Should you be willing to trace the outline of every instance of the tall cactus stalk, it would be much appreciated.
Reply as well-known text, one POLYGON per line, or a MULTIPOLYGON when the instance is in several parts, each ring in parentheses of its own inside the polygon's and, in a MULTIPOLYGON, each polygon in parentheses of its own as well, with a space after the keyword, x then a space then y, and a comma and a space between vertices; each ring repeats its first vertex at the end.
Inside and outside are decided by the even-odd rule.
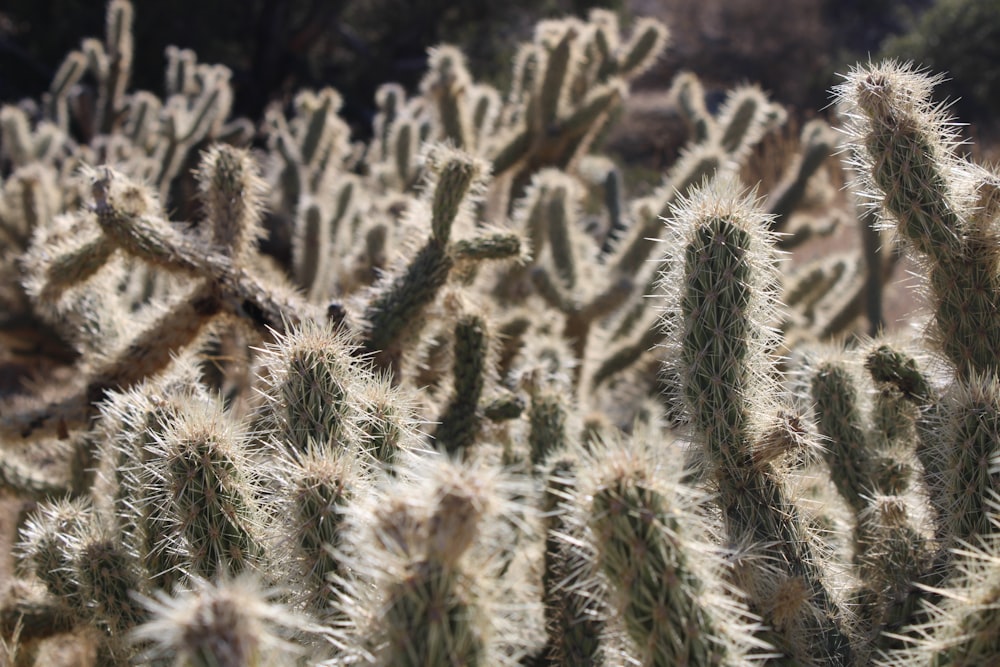
POLYGON ((670 343, 697 447, 703 448, 707 477, 715 491, 729 541, 754 554, 737 572, 737 580, 750 597, 752 608, 778 633, 777 649, 804 663, 851 664, 852 652, 844 616, 824 576, 823 567, 798 510, 786 490, 778 467, 757 455, 771 421, 777 419, 776 384, 768 349, 771 333, 767 326, 773 306, 774 265, 767 239, 767 218, 732 179, 716 179, 691 192, 672 212, 679 251, 674 272, 666 274, 663 283, 672 290, 676 310, 665 322, 671 328, 670 343), (792 587, 801 592, 791 596, 792 587))

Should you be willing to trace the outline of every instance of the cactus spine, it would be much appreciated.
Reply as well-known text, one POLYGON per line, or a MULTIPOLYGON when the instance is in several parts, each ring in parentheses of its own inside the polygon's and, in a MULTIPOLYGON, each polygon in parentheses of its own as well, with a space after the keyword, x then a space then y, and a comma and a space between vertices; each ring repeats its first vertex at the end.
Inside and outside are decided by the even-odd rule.
POLYGON ((676 315, 667 321, 685 401, 699 445, 705 449, 706 473, 716 493, 730 542, 760 553, 767 566, 752 558, 737 579, 750 598, 751 608, 781 635, 776 648, 796 660, 850 664, 852 652, 841 610, 823 578, 822 567, 799 515, 783 485, 779 470, 769 461, 758 461, 757 452, 776 409, 772 402, 775 390, 768 352, 770 331, 765 326, 773 306, 773 267, 765 234, 767 218, 731 179, 716 179, 693 191, 673 212, 677 241, 683 253, 663 282, 675 290, 676 315), (786 602, 790 585, 800 588, 796 601, 786 602))

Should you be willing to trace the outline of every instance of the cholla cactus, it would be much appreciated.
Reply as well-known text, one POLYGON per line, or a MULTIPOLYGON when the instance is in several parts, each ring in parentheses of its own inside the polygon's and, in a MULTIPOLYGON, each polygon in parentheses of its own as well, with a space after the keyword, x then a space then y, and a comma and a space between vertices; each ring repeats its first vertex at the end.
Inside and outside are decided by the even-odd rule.
POLYGON ((308 628, 308 623, 274 601, 277 592, 263 590, 251 578, 243 577, 213 584, 201 579, 195 579, 190 590, 176 593, 173 597, 162 595, 141 600, 149 616, 148 620, 133 631, 132 638, 137 644, 148 646, 142 653, 144 659, 158 663, 169 659, 172 664, 188 667, 252 667, 285 664, 296 657, 297 651, 288 638, 295 631, 300 632, 308 628))
POLYGON ((638 435, 630 441, 597 445, 579 466, 587 479, 580 485, 581 503, 599 566, 607 582, 607 594, 630 639, 634 642, 639 660, 645 665, 749 665, 748 652, 752 649, 765 653, 770 647, 754 637, 757 627, 748 613, 737 602, 741 594, 729 588, 722 556, 711 547, 696 493, 679 481, 679 466, 671 473, 655 452, 646 435, 638 435))
POLYGON ((854 152, 907 243, 927 258, 936 323, 931 345, 951 366, 931 363, 916 341, 846 344, 813 375, 815 394, 783 374, 805 338, 827 339, 854 326, 865 284, 879 286, 870 257, 830 256, 784 277, 773 253, 777 231, 785 250, 832 228, 839 217, 825 159, 834 147, 830 127, 818 121, 804 126, 797 155, 772 193, 746 194, 733 176, 786 114, 754 86, 738 87, 712 115, 695 76, 678 76, 672 98, 690 123, 689 143, 647 196, 633 197, 626 167, 598 153, 600 138, 634 79, 660 55, 668 31, 646 18, 624 34, 612 12, 542 22, 517 54, 508 91, 480 83, 458 49, 438 47, 418 91, 388 83, 379 90, 372 143, 352 142, 336 90, 297 91, 288 110, 268 109, 254 152, 245 151, 255 126, 230 115, 229 72, 181 49, 168 49, 165 95, 129 90, 131 4, 112 0, 105 41, 89 40, 65 58, 44 100, 0 110, 0 325, 3 345, 16 341, 16 379, 0 406, 0 483, 39 503, 22 530, 17 585, 0 610, 3 633, 21 616, 34 637, 74 628, 94 634, 104 663, 251 664, 741 664, 866 665, 879 650, 889 663, 994 659, 961 646, 988 607, 994 543, 996 492, 995 248, 996 178, 952 154, 923 78, 893 65, 861 67, 842 89, 853 104, 854 152), (843 526, 839 488, 857 528, 854 551, 828 533, 843 526), (854 370, 863 358, 872 383, 854 370))
POLYGON ((715 179, 692 193, 673 211, 679 256, 662 282, 672 290, 676 312, 664 323, 671 329, 668 339, 698 448, 702 448, 707 477, 716 493, 729 540, 752 552, 760 550, 759 561, 752 558, 739 580, 750 598, 752 610, 783 635, 776 648, 801 661, 817 660, 849 665, 852 652, 843 614, 826 580, 816 550, 772 460, 761 457, 765 436, 779 416, 773 366, 769 356, 771 311, 774 307, 774 268, 766 233, 767 217, 733 179, 715 179), (790 585, 800 589, 790 606, 785 601, 790 585))
POLYGON ((934 301, 934 339, 960 375, 997 373, 995 350, 1000 329, 996 319, 998 298, 997 243, 991 224, 997 216, 996 176, 974 166, 955 155, 956 134, 940 107, 935 105, 929 95, 937 79, 892 61, 855 69, 839 89, 840 99, 851 122, 852 154, 870 192, 875 193, 898 233, 927 264, 934 301))
POLYGON ((350 651, 371 652, 376 664, 397 665, 454 664, 515 664, 534 642, 529 627, 510 624, 526 611, 528 582, 515 580, 501 584, 502 571, 511 565, 501 558, 502 543, 494 542, 509 530, 503 517, 523 516, 527 508, 515 506, 520 484, 479 463, 456 464, 436 455, 410 461, 411 479, 398 479, 385 489, 362 500, 351 514, 351 537, 347 561, 354 581, 348 581, 347 612, 362 631, 350 651))

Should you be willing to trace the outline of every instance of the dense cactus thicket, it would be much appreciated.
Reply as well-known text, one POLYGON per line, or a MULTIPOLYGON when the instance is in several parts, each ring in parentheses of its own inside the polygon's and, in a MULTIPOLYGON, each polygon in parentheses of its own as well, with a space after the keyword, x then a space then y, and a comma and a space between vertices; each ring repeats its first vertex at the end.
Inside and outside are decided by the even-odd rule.
POLYGON ((895 61, 857 66, 836 90, 841 136, 819 119, 806 124, 784 178, 767 192, 740 181, 758 144, 787 121, 785 111, 754 85, 737 88, 711 113, 696 75, 678 74, 669 101, 689 126, 689 144, 657 185, 640 194, 599 145, 635 78, 658 58, 669 39, 667 27, 649 18, 621 27, 612 12, 541 22, 517 54, 509 91, 477 82, 458 48, 437 47, 418 91, 382 85, 370 143, 353 142, 335 89, 302 90, 288 108, 271 107, 260 122, 231 117, 230 71, 171 48, 162 93, 130 89, 132 4, 110 0, 105 40, 88 39, 67 55, 47 95, 0 109, 0 324, 5 382, 0 411, 0 486, 27 506, 8 554, 15 577, 0 593, 0 647, 12 665, 45 664, 57 636, 94 664, 255 665, 988 665, 1000 661, 998 518, 1000 445, 1000 175, 959 155, 950 121, 930 96, 937 78, 895 61), (864 314, 877 326, 879 293, 900 248, 926 275, 927 325, 909 336, 865 336, 864 314), (847 220, 859 225, 868 248, 787 263, 782 257, 847 220))

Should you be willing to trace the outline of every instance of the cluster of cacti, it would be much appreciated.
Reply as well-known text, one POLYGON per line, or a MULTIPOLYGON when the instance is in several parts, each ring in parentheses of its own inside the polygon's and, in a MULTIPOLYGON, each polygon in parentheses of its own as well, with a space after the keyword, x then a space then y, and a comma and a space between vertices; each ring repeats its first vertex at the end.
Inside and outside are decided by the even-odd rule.
POLYGON ((2 648, 26 665, 48 636, 71 630, 90 634, 99 664, 674 665, 981 665, 1000 659, 996 622, 1000 388, 995 354, 1000 342, 999 177, 956 156, 946 120, 930 99, 933 78, 894 63, 859 67, 838 90, 856 182, 881 219, 926 266, 932 322, 912 340, 877 338, 834 349, 828 339, 849 332, 888 273, 881 253, 828 258, 784 272, 778 255, 843 218, 823 169, 837 140, 820 120, 805 125, 800 150, 780 186, 765 196, 740 183, 738 173, 757 144, 786 114, 754 86, 736 89, 713 115, 696 76, 679 74, 671 98, 691 129, 690 144, 652 193, 629 201, 621 168, 596 149, 629 85, 663 50, 668 31, 656 21, 639 20, 625 39, 612 13, 541 23, 517 56, 509 92, 473 80, 461 51, 436 48, 418 93, 388 83, 379 92, 371 142, 353 144, 335 90, 302 91, 289 109, 271 108, 256 137, 249 121, 229 119, 228 73, 178 49, 168 52, 166 97, 128 89, 131 4, 110 0, 107 43, 89 40, 68 56, 45 98, 0 111, 0 264, 5 354, 36 373, 0 403, 0 484, 38 503, 21 523, 16 554, 19 585, 1 593, 2 648))

